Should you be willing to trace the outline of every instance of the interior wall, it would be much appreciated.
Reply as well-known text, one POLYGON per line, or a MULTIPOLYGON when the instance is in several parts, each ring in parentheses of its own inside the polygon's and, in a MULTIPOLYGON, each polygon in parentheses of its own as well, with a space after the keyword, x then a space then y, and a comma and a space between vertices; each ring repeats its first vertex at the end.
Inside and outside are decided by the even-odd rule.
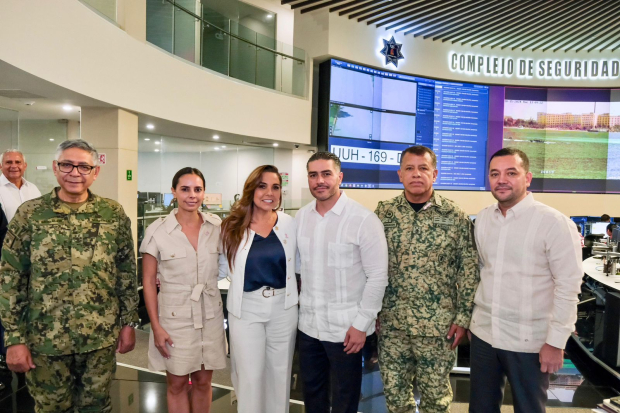
POLYGON ((52 169, 52 164, 54 159, 57 146, 59 143, 67 139, 67 130, 68 122, 60 120, 20 120, 19 125, 19 142, 18 149, 24 153, 28 166, 25 173, 25 178, 36 185, 42 194, 49 192, 58 185, 52 169))
POLYGON ((311 101, 242 82, 176 58, 156 47, 136 39, 75 0, 57 0, 53 2, 42 2, 34 0, 0 1, 0 59, 28 73, 91 98, 134 112, 193 126, 253 137, 305 144, 310 144, 311 101), (63 45, 62 59, 57 56, 58 45, 63 45), (34 22, 25 26, 24 21, 34 22))
MULTIPOLYGON (((299 208, 310 200, 305 170, 306 161, 310 155, 307 151, 272 148, 238 147, 238 148, 215 152, 211 151, 188 153, 190 152, 150 152, 142 151, 138 153, 138 191, 143 192, 170 193, 171 179, 179 169, 189 166, 198 168, 205 176, 208 193, 222 193, 223 209, 229 208, 235 194, 241 194, 246 180, 250 173, 258 166, 270 164, 275 165, 281 173, 288 173, 288 185, 283 187, 283 199, 285 208, 299 208)), ((164 138, 168 140, 176 138, 164 138)))
POLYGON ((292 198, 295 206, 300 207, 308 203, 313 199, 309 190, 307 175, 306 164, 312 153, 306 150, 294 150, 292 154, 292 176, 291 180, 292 190, 292 198))
POLYGON ((279 0, 244 0, 243 2, 250 4, 263 9, 271 11, 277 14, 276 27, 276 39, 281 42, 291 45, 294 45, 294 28, 295 12, 291 9, 289 5, 282 5, 279 0))
POLYGON ((274 159, 273 163, 278 169, 281 175, 283 175, 282 194, 282 205, 286 208, 290 207, 293 199, 292 183, 293 167, 293 151, 286 149, 274 149, 274 159))
MULTIPOLYGON (((236 194, 240 194, 246 179, 253 169, 260 165, 274 164, 274 151, 270 148, 241 147, 236 149, 218 151, 196 152, 138 152, 138 191, 144 192, 171 193, 171 181, 177 171, 185 167, 196 167, 205 175, 207 193, 222 193, 223 208, 228 209, 236 194)), ((286 154, 279 154, 280 162, 286 162, 286 154)))
POLYGON ((84 3, 95 9, 113 21, 117 20, 117 0, 80 0, 84 3))
POLYGON ((0 147, 5 149, 12 148, 16 147, 18 138, 18 121, 16 120, 13 121, 9 120, 0 120, 0 147))

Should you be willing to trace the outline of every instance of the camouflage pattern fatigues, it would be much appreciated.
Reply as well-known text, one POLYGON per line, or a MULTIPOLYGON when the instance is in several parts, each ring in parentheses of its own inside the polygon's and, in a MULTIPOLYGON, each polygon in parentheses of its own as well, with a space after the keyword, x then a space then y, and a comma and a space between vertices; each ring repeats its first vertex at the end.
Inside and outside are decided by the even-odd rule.
POLYGON ((35 402, 36 411, 52 412, 107 413, 112 412, 112 405, 110 395, 110 391, 112 380, 116 367, 116 346, 110 346, 105 348, 87 353, 77 354, 70 356, 50 356, 38 354, 33 356, 33 362, 37 367, 26 375, 27 384, 30 389, 37 388, 31 392, 35 402), (73 375, 79 376, 81 380, 72 381, 67 379, 73 375))
MULTIPOLYGON (((129 218, 117 202, 89 193, 87 201, 75 210, 58 198, 56 188, 51 193, 22 204, 10 224, 3 247, 0 268, 0 316, 4 324, 6 345, 26 344, 36 360, 40 356, 72 356, 89 354, 96 358, 96 351, 116 345, 121 325, 138 321, 137 307, 138 301, 135 258, 129 218)), ((40 375, 30 372, 31 393, 36 397, 37 389, 46 385, 38 381, 40 375)), ((37 411, 58 411, 50 402, 44 408, 37 402, 37 411)), ((104 364, 97 366, 99 375, 108 375, 108 366, 104 364)), ((71 380, 65 380, 65 386, 72 386, 71 380)))
POLYGON ((429 201, 419 212, 415 212, 403 194, 393 199, 379 203, 375 212, 384 225, 389 253, 389 284, 386 290, 380 315, 379 358, 388 409, 391 413, 408 413, 416 410, 413 392, 413 382, 416 377, 421 395, 421 406, 424 413, 448 412, 452 396, 448 377, 455 359, 455 354, 450 347, 450 342, 445 338, 452 324, 467 328, 470 321, 475 291, 479 280, 478 258, 473 237, 473 226, 467 215, 451 201, 434 192, 429 201))

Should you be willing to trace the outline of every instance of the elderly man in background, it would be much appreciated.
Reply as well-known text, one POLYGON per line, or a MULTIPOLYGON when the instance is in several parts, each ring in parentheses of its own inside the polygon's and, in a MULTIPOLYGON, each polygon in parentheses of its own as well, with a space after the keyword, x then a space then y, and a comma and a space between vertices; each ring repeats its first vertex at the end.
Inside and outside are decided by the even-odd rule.
POLYGON ((27 164, 24 155, 19 150, 13 149, 9 149, 3 152, 0 164, 2 171, 2 176, 0 176, 0 203, 8 221, 10 222, 14 216, 19 206, 24 202, 41 196, 39 189, 32 183, 25 179, 24 175, 27 168, 27 164))
MULTIPOLYGON (((24 176, 27 165, 24 155, 19 150, 13 149, 8 149, 2 153, 0 160, 0 166, 2 170, 2 176, 0 176, 0 205, 2 209, 0 213, 0 248, 6 233, 8 223, 13 217, 18 207, 24 202, 41 196, 40 192, 34 184, 24 179, 24 176)), ((5 358, 6 350, 3 340, 4 330, 0 319, 0 392, 10 383, 12 376, 6 365, 5 358)))

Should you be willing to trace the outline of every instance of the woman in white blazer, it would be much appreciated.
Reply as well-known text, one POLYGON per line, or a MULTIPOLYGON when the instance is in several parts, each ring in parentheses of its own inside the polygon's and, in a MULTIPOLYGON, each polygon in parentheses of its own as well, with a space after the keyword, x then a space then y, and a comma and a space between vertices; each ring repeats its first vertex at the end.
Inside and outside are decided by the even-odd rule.
POLYGON ((230 214, 222 223, 222 241, 223 253, 220 259, 226 263, 219 268, 226 268, 230 283, 227 301, 229 316, 232 381, 237 395, 239 413, 288 413, 289 407, 291 372, 298 317, 298 293, 295 275, 296 233, 295 221, 291 216, 277 211, 281 203, 281 176, 275 166, 265 165, 255 169, 246 180, 241 198, 233 207, 230 214))

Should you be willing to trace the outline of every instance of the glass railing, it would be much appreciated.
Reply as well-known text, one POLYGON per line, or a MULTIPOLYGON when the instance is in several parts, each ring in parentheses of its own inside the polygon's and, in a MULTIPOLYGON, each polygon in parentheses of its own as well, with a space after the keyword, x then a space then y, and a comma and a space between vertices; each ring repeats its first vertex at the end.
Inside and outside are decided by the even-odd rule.
POLYGON ((79 0, 83 3, 102 14, 102 15, 115 22, 117 21, 117 0, 79 0))
POLYGON ((175 55, 194 63, 239 80, 294 95, 303 97, 307 95, 306 81, 307 77, 306 52, 291 45, 285 44, 242 25, 238 22, 221 15, 209 9, 197 0, 147 0, 147 41, 175 55))

